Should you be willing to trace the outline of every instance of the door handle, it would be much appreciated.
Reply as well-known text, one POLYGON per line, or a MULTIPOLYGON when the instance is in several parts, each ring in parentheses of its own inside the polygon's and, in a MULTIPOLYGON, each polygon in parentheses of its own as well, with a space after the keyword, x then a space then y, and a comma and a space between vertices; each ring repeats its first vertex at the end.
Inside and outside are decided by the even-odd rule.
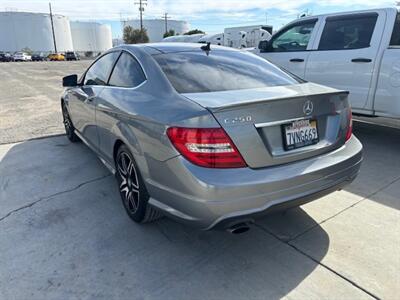
POLYGON ((88 102, 92 102, 93 101, 95 97, 91 96, 93 97, 88 97, 87 100, 88 102))
POLYGON ((368 63, 372 62, 372 59, 364 58, 355 58, 351 60, 351 62, 358 63, 368 63))
POLYGON ((289 62, 304 62, 304 59, 298 58, 294 58, 289 60, 291 61, 289 62))

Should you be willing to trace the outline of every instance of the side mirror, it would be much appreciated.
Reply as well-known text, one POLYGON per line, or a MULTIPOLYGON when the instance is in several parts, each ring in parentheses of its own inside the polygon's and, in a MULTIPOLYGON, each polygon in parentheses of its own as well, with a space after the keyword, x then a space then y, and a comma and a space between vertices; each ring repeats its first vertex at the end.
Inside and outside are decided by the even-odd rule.
POLYGON ((269 41, 265 40, 263 40, 259 42, 258 48, 260 51, 261 52, 267 52, 267 51, 269 48, 269 41))
POLYGON ((74 87, 78 85, 78 77, 75 73, 74 75, 71 75, 63 77, 63 87, 74 87))

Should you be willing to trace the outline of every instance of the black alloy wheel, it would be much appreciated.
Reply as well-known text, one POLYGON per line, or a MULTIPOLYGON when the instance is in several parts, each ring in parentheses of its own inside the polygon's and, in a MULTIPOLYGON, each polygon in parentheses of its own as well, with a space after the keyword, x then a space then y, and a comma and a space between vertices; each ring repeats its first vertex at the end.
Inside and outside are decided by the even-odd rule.
POLYGON ((129 150, 125 145, 121 145, 116 156, 115 166, 116 164, 116 176, 119 187, 119 190, 122 201, 126 211, 129 217, 136 222, 143 223, 152 221, 160 217, 162 215, 156 209, 149 205, 148 206, 149 195, 133 157, 129 150))
POLYGON ((67 108, 65 103, 63 101, 62 106, 63 122, 65 129, 66 134, 68 138, 71 142, 79 142, 80 140, 78 136, 76 135, 74 127, 67 108))

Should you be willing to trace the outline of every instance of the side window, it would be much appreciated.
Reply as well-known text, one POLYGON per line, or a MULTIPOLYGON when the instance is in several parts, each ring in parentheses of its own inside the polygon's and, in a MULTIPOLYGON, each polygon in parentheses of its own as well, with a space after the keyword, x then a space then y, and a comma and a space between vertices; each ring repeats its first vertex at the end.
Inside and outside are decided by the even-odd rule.
POLYGON ((295 24, 285 30, 272 39, 269 50, 272 52, 283 52, 304 51, 306 50, 312 33, 315 26, 317 20, 312 20, 295 24))
POLYGON ((378 15, 374 13, 375 14, 366 14, 357 16, 355 15, 327 18, 326 23, 321 38, 318 50, 335 50, 358 49, 369 47, 374 30, 377 21, 378 15))
POLYGON ((84 81, 84 85, 106 85, 107 83, 108 77, 112 67, 120 52, 112 52, 105 55, 95 62, 89 69, 86 73, 84 81))
POLYGON ((400 13, 398 13, 397 16, 394 27, 391 39, 390 46, 400 46, 400 13))
POLYGON ((124 51, 117 62, 110 78, 109 84, 110 86, 127 87, 135 87, 137 86, 146 80, 144 73, 140 65, 134 57, 124 51))

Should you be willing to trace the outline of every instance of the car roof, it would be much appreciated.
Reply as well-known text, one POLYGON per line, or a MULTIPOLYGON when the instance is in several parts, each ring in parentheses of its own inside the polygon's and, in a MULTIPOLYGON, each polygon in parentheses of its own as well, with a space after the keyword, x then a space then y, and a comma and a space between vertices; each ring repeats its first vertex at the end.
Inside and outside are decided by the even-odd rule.
MULTIPOLYGON (((158 43, 134 44, 129 44, 117 46, 116 48, 120 48, 128 50, 142 49, 143 50, 150 54, 172 53, 181 52, 197 51, 201 51, 201 47, 205 45, 201 43, 177 43, 171 42, 169 43, 162 42, 158 43)), ((211 50, 216 49, 224 51, 240 51, 240 50, 232 48, 214 45, 211 45, 211 50)))
POLYGON ((287 24, 290 24, 300 20, 307 20, 314 19, 322 17, 327 17, 339 15, 349 15, 362 13, 366 13, 380 11, 395 10, 398 12, 400 12, 400 8, 392 7, 388 7, 384 8, 369 9, 363 10, 357 10, 343 11, 328 13, 324 14, 312 15, 300 18, 301 19, 297 19, 287 24))

